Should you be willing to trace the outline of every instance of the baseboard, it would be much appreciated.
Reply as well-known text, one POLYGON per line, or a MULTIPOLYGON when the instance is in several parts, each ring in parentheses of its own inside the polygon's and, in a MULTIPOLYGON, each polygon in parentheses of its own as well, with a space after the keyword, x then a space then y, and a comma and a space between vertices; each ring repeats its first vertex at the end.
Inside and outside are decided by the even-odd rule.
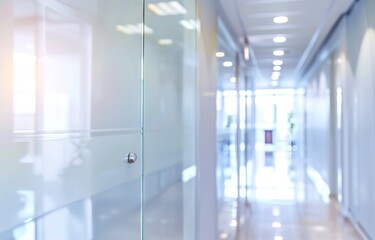
POLYGON ((371 240, 371 239, 366 232, 361 226, 353 217, 351 213, 347 212, 347 215, 346 213, 345 217, 351 224, 355 229, 360 236, 361 236, 363 240, 371 240))
POLYGON ((344 218, 349 221, 351 225, 352 225, 363 240, 371 240, 371 239, 362 226, 355 220, 353 216, 349 211, 341 209, 335 195, 330 193, 330 190, 327 182, 325 182, 322 176, 314 168, 307 166, 307 174, 310 180, 313 184, 322 198, 325 203, 331 202, 335 204, 337 209, 342 216, 344 218))

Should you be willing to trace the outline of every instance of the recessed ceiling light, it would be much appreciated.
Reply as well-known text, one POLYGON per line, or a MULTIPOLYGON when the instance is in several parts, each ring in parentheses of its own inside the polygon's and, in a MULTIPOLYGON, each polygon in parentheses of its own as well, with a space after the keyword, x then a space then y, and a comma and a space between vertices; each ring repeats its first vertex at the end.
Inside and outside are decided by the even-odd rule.
POLYGON ((275 71, 281 71, 281 66, 274 66, 273 69, 275 71))
POLYGON ((244 51, 244 57, 247 62, 250 58, 250 51, 248 46, 245 46, 244 51))
POLYGON ((180 24, 186 28, 188 30, 192 30, 196 28, 196 22, 194 20, 190 19, 191 20, 180 20, 180 24))
POLYGON ((173 40, 171 39, 160 39, 158 42, 158 44, 163 45, 169 45, 173 44, 173 40))
POLYGON ((273 222, 272 225, 273 228, 281 228, 281 223, 279 222, 273 222))
POLYGON ((275 235, 274 240, 283 240, 283 237, 281 236, 276 236, 275 235))
POLYGON ((228 233, 221 233, 220 236, 221 239, 227 239, 229 235, 228 233))
POLYGON ((225 56, 225 53, 223 52, 217 52, 216 55, 216 57, 220 58, 225 56))
POLYGON ((153 4, 148 4, 147 7, 153 12, 157 15, 159 16, 178 15, 185 14, 188 12, 187 11, 179 2, 175 1, 172 1, 168 2, 161 2, 153 4))
POLYGON ((273 63, 273 65, 278 66, 279 66, 283 65, 283 61, 281 60, 274 60, 273 63))
POLYGON ((286 42, 287 38, 286 40, 286 37, 282 36, 278 36, 273 38, 273 42, 278 43, 282 43, 286 42))
POLYGON ((236 83, 236 77, 231 77, 230 80, 230 82, 235 83, 236 83))
POLYGON ((273 19, 274 23, 280 24, 287 23, 289 19, 287 18, 289 17, 283 16, 280 16, 276 17, 273 19))
POLYGON ((132 35, 133 33, 133 31, 127 27, 122 25, 118 25, 115 27, 117 31, 118 31, 125 34, 132 35))
POLYGON ((275 87, 279 85, 278 81, 273 81, 272 80, 271 85, 275 87))
MULTIPOLYGON (((141 34, 142 34, 142 25, 143 24, 139 23, 137 24, 117 25, 115 26, 116 30, 120 32, 128 35, 141 34)), ((151 34, 155 31, 154 30, 146 25, 143 25, 144 27, 143 31, 144 31, 145 34, 151 34)))
POLYGON ((274 52, 273 50, 273 55, 276 56, 282 56, 286 53, 282 50, 275 50, 274 52))
POLYGON ((280 72, 273 72, 271 76, 273 80, 278 80, 281 74, 280 72))
POLYGON ((226 67, 232 67, 233 65, 233 63, 229 61, 225 61, 224 63, 223 61, 223 66, 226 67))

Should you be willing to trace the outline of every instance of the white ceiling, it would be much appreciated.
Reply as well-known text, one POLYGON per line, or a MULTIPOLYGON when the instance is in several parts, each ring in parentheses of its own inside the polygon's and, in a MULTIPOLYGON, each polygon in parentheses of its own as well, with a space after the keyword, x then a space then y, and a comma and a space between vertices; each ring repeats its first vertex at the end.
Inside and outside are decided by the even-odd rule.
POLYGON ((237 41, 243 42, 244 36, 248 37, 252 49, 254 53, 255 58, 250 60, 254 63, 259 75, 255 77, 257 88, 267 88, 271 87, 271 77, 273 64, 273 60, 280 59, 284 61, 279 82, 279 87, 284 88, 294 87, 298 85, 298 79, 301 73, 309 63, 331 29, 336 21, 342 13, 346 12, 354 0, 220 0, 222 17, 232 29, 237 41), (278 16, 287 16, 290 20, 285 24, 275 24, 272 19, 278 16), (287 42, 277 44, 272 41, 273 37, 280 35, 287 36, 287 42), (282 57, 277 57, 273 56, 273 51, 279 49, 284 50, 286 54, 282 57))

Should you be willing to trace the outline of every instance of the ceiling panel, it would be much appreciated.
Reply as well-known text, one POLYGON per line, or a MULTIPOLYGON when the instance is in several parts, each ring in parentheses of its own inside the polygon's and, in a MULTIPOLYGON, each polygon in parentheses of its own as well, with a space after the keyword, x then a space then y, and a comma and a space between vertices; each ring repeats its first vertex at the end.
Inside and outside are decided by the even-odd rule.
POLYGON ((256 87, 270 87, 273 64, 273 60, 280 59, 284 61, 281 72, 281 76, 279 80, 279 87, 293 87, 298 85, 298 76, 306 66, 312 58, 336 21, 342 13, 346 12, 354 0, 220 0, 222 12, 227 20, 228 23, 234 31, 238 42, 244 42, 244 36, 248 37, 251 47, 255 54, 256 60, 260 74, 256 80, 256 87), (287 16, 290 20, 284 24, 275 24, 272 19, 278 16, 287 16), (285 36, 288 40, 284 43, 274 43, 272 38, 276 36, 285 36), (285 55, 281 57, 277 57, 273 56, 273 51, 279 49, 285 51, 285 55), (314 34, 316 37, 315 42, 313 38, 314 34))

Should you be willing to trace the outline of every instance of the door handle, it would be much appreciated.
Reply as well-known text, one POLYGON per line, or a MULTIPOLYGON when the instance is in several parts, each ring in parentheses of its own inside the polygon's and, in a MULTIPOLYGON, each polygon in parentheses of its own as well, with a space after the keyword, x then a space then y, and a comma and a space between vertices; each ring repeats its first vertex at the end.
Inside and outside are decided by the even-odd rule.
POLYGON ((130 152, 129 154, 128 152, 127 158, 127 162, 130 164, 132 164, 136 162, 137 158, 137 157, 136 153, 130 152))

